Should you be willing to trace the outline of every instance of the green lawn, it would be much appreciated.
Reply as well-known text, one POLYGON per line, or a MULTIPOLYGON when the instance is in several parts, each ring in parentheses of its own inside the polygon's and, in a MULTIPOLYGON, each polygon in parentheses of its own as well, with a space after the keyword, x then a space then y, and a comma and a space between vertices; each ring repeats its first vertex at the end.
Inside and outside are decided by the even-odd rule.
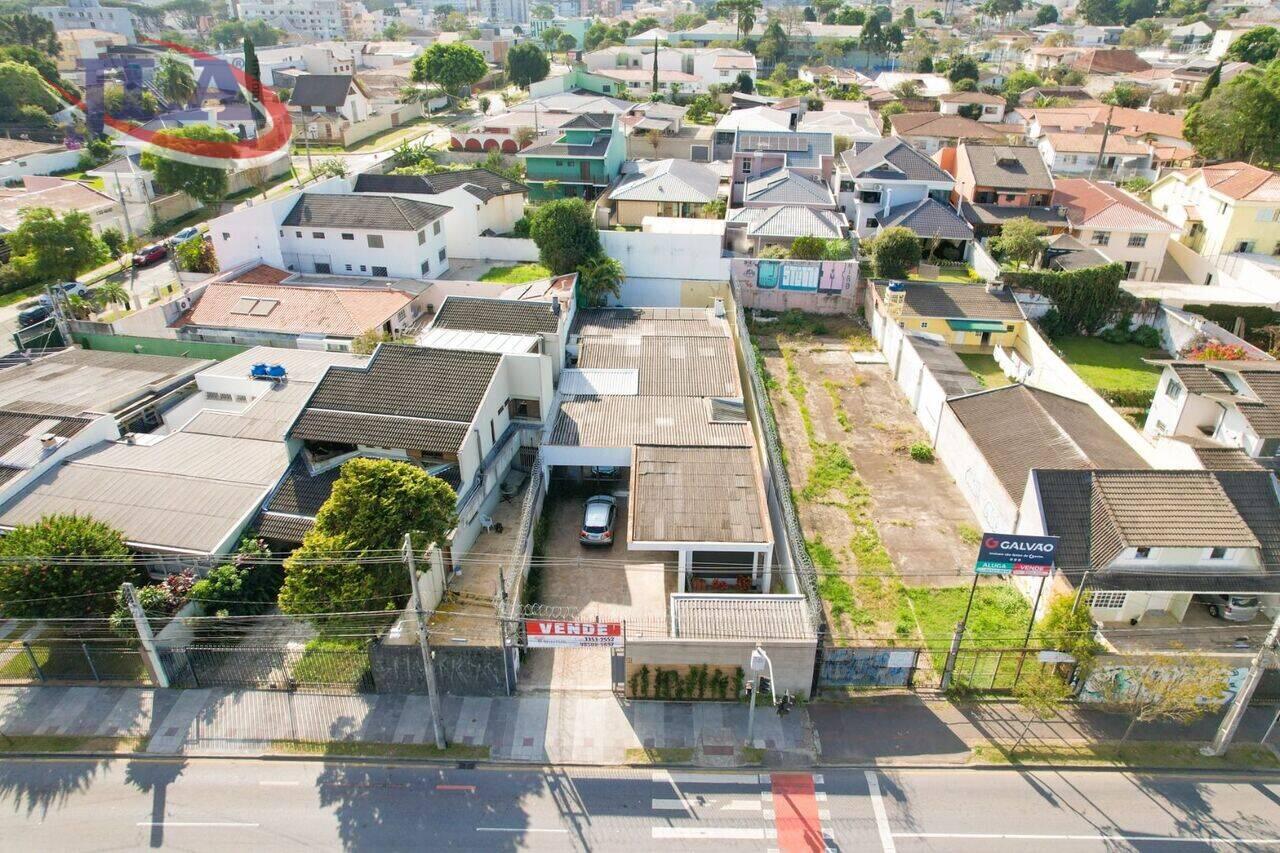
POLYGON ((974 377, 986 388, 996 388, 1011 384, 1008 378, 996 362, 993 356, 983 353, 960 353, 959 356, 974 377))
MULTIPOLYGON (((973 645, 977 641, 986 641, 983 645, 995 647, 1018 647, 1026 630, 1031 610, 1028 602, 1012 585, 978 585, 965 637, 965 645, 973 645)), ((949 645, 956 625, 963 616, 970 591, 970 584, 961 586, 937 588, 908 588, 907 593, 911 600, 928 648, 945 652, 949 645)))
POLYGON ((909 273, 908 279, 912 281, 935 281, 965 284, 979 284, 980 280, 969 277, 970 268, 966 267, 942 267, 936 277, 923 277, 916 272, 909 273))
POLYGON ((8 292, 0 294, 0 307, 8 306, 16 303, 35 298, 46 290, 46 285, 42 283, 32 285, 8 292))
POLYGON ((544 279, 551 277, 552 273, 549 269, 538 263, 525 263, 516 265, 491 267, 480 277, 480 281, 512 285, 521 284, 544 279))
POLYGON ((1162 369, 1142 362, 1143 357, 1166 355, 1131 343, 1116 344, 1094 337, 1072 336, 1053 340, 1054 344, 1062 353, 1070 365, 1089 386, 1100 393, 1119 391, 1155 392, 1162 369))

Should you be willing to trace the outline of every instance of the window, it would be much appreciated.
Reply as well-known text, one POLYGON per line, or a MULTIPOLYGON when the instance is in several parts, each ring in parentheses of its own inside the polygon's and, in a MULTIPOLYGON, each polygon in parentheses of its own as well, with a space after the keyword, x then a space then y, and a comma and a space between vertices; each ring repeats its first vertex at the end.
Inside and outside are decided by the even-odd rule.
POLYGON ((350 264, 346 264, 345 266, 345 270, 348 271, 352 271, 352 265, 350 264))
POLYGON ((1236 252, 1243 253, 1253 253, 1255 246, 1255 242, 1250 240, 1251 241, 1240 241, 1235 250, 1236 252))
POLYGON ((317 262, 314 264, 316 274, 327 274, 331 273, 331 267, 329 263, 317 262))
POLYGON ((429 261, 424 261, 421 263, 420 268, 421 274, 426 275, 429 271, 429 261))
POLYGON ((1132 234, 1128 239, 1127 245, 1131 248, 1141 248, 1145 247, 1147 240, 1147 234, 1132 234))
POLYGON ((867 220, 867 228, 879 228, 878 220, 876 217, 869 217, 867 220))
POLYGON ((370 274, 374 277, 388 277, 388 272, 386 266, 373 266, 370 274))
POLYGON ((222 232, 222 238, 225 242, 226 241, 230 239, 230 233, 228 232, 222 232))
POLYGON ((1126 596, 1126 592, 1100 591, 1096 591, 1091 594, 1090 605, 1091 608, 1105 609, 1113 609, 1118 610, 1124 607, 1126 596))
POLYGON ((920 324, 920 328, 927 328, 928 326, 928 321, 921 321, 920 324))
POLYGON ((368 247, 373 248, 384 248, 383 236, 372 234, 367 236, 368 247))
POLYGON ((1176 400, 1180 398, 1184 389, 1178 379, 1171 377, 1166 385, 1165 394, 1172 400, 1176 400))
POLYGON ((417 236, 418 244, 421 245, 425 243, 426 239, 426 234, 425 229, 417 232, 417 236))
POLYGON ((323 232, 312 232, 312 238, 318 240, 322 240, 326 238, 323 232))
POLYGON ((341 233, 341 239, 347 241, 354 241, 354 233, 341 233))
POLYGON ((1134 559, 1150 559, 1151 547, 1138 547, 1134 549, 1134 559))
POLYGON ((1228 555, 1228 549, 1221 547, 1210 548, 1209 558, 1213 560, 1219 560, 1226 559, 1228 555))
POLYGON ((440 262, 444 262, 446 258, 446 249, 440 249, 438 254, 438 258, 440 262))
POLYGON ((742 160, 742 174, 751 174, 752 170, 752 164, 750 160, 742 160))
POLYGON ((367 268, 366 265, 360 265, 360 270, 363 274, 363 272, 367 272, 367 268))
POLYGON ((433 234, 438 236, 441 232, 441 223, 437 220, 433 225, 433 234))
POLYGON ((1264 208, 1258 210, 1255 215, 1255 221, 1260 222, 1267 222, 1280 221, 1280 208, 1264 208))
POLYGON ((303 235, 303 232, 299 230, 295 232, 295 236, 300 239, 303 235))
POLYGON ((1099 246, 1105 246, 1109 245, 1110 236, 1109 232, 1099 232, 1101 231, 1092 233, 1091 241, 1092 245, 1099 246))

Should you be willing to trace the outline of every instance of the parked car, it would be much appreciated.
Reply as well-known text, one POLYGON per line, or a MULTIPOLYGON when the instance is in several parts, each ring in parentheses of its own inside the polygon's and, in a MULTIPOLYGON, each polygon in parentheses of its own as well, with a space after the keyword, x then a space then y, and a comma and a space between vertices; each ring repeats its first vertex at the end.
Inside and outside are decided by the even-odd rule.
POLYGON ((1205 604, 1210 616, 1234 622, 1245 622, 1250 621, 1258 615, 1260 610, 1259 599, 1255 596, 1202 594, 1195 596, 1195 600, 1205 604))
POLYGON ((30 308, 24 310, 19 313, 17 319, 19 329, 24 328, 41 322, 48 318, 51 313, 51 309, 47 306, 43 304, 38 304, 30 308))
MULTIPOLYGON (((61 289, 68 297, 73 295, 88 298, 90 291, 86 285, 77 281, 67 281, 54 286, 61 289)), ((47 308, 52 307, 52 300, 48 293, 42 293, 37 298, 38 303, 47 308)))
POLYGON ((191 226, 181 230, 168 238, 167 243, 171 246, 175 247, 180 244, 199 235, 200 233, 199 228, 195 226, 191 226))
POLYGON ((586 501, 582 526, 579 539, 582 544, 599 545, 611 545, 613 541, 617 509, 615 498, 608 495, 595 495, 586 501))
POLYGON ((135 252, 132 258, 132 262, 135 267, 143 267, 162 260, 168 256, 168 247, 162 243, 156 243, 144 247, 135 252))

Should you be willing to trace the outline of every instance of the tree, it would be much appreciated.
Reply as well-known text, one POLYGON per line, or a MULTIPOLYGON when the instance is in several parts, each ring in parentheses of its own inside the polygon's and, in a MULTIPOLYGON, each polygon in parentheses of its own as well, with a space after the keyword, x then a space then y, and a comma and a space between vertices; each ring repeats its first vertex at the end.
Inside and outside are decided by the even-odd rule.
POLYGON ((787 56, 789 41, 779 22, 775 18, 766 27, 765 32, 755 51, 756 55, 767 63, 780 63, 787 56))
POLYGON ((1117 0, 1080 0, 1076 7, 1076 13, 1088 23, 1096 26, 1105 25, 1114 25, 1121 22, 1120 8, 1117 0))
POLYGON ((1043 81, 1036 73, 1023 69, 1018 69, 1009 74, 1005 81, 1004 92, 1011 97, 1021 94, 1025 90, 1043 85, 1043 81))
POLYGON ((266 544, 260 540, 245 538, 231 561, 213 569, 203 578, 192 586, 187 600, 208 603, 207 610, 221 617, 256 615, 269 610, 276 600, 284 576, 277 563, 270 559, 266 544))
POLYGON ((1213 92, 1221 83, 1221 74, 1222 64, 1220 61, 1202 85, 1198 94, 1199 100, 1203 101, 1209 98, 1213 92))
POLYGON ((513 84, 526 89, 533 83, 545 79, 549 72, 550 65, 546 54, 534 42, 523 42, 514 46, 508 51, 506 66, 508 78, 513 84))
POLYGON ((882 122, 882 130, 886 135, 890 133, 891 127, 890 117, 893 115, 902 114, 907 112, 905 105, 895 101, 887 104, 881 108, 879 112, 882 122))
POLYGON ((864 244, 873 263, 875 274, 879 278, 902 279, 907 277, 909 270, 919 263, 921 256, 920 240, 909 228, 894 226, 882 230, 878 235, 864 244))
POLYGON ((1071 694, 1071 688, 1063 679, 1059 677, 1053 667, 1045 667, 1024 674, 1013 687, 1013 695, 1032 716, 1025 723, 1010 751, 1015 752, 1024 740, 1035 720, 1046 721, 1055 718, 1071 694))
POLYGON ((590 208, 583 200, 576 198, 566 198, 551 201, 538 207, 531 217, 530 236, 538 247, 541 261, 555 276, 575 271, 589 258, 600 253, 600 242, 590 208))
POLYGON ((92 292, 93 296, 103 308, 113 304, 121 305, 127 310, 130 306, 129 294, 123 284, 117 281, 110 281, 97 286, 92 292))
POLYGON ((12 251, 11 265, 31 276, 33 281, 72 281, 79 273, 97 266, 109 258, 105 245, 92 231, 90 216, 82 212, 71 211, 60 216, 48 208, 29 208, 24 212, 22 221, 17 228, 5 237, 12 251))
POLYGON ((210 273, 217 272, 219 268, 216 255, 210 242, 198 235, 178 245, 175 252, 180 269, 187 272, 210 273))
POLYGON ((336 157, 332 157, 321 160, 316 164, 313 171, 313 175, 317 177, 346 177, 349 170, 346 162, 340 158, 336 157))
POLYGON ((281 609, 290 614, 312 614, 345 609, 376 610, 395 606, 397 598, 408 590, 408 579, 398 563, 393 566, 365 564, 367 557, 398 551, 406 534, 412 535, 416 548, 443 541, 456 522, 456 493, 447 483, 411 463, 385 459, 355 458, 344 464, 327 500, 318 511, 314 527, 306 534, 301 547, 285 561, 285 579, 279 598, 281 609))
POLYGON ((920 94, 920 84, 917 80, 907 79, 895 85, 891 91, 898 98, 902 100, 912 100, 918 98, 920 94))
POLYGON ((179 107, 186 107, 194 96, 196 91, 196 82, 191 67, 170 53, 161 57, 155 76, 155 85, 169 104, 179 107))
POLYGON ((30 525, 19 525, 0 539, 0 613, 9 618, 88 618, 106 616, 113 608, 113 595, 122 583, 137 579, 139 572, 132 563, 122 532, 88 516, 49 515, 30 525))
POLYGON ((1111 90, 1103 95, 1101 99, 1103 103, 1129 108, 1137 108, 1146 103, 1148 96, 1147 91, 1131 83, 1120 82, 1115 84, 1111 90))
POLYGON ((123 255, 127 248, 127 241, 123 233, 118 228, 112 227, 104 229, 101 233, 100 238, 104 245, 111 259, 116 259, 123 255))
POLYGON ((1274 60, 1280 52, 1280 30, 1271 26, 1261 26, 1248 30, 1230 45, 1224 57, 1226 61, 1248 62, 1257 66, 1274 60))
POLYGON ((209 40, 216 45, 229 48, 248 38, 255 47, 266 47, 278 44, 285 34, 263 20, 236 20, 223 22, 214 26, 209 33, 209 40))
POLYGON ((746 71, 740 71, 735 84, 737 91, 746 94, 753 94, 755 87, 755 82, 753 77, 746 71))
POLYGON ((860 45, 862 49, 872 53, 884 53, 886 46, 880 18, 873 16, 867 19, 860 36, 860 45))
POLYGON ((720 15, 730 14, 735 18, 735 32, 738 39, 742 39, 747 37, 755 25, 757 13, 763 8, 763 0, 719 0, 714 7, 720 15))
POLYGON ((1044 41, 1044 46, 1049 47, 1055 47, 1070 46, 1074 44, 1074 39, 1070 33, 1065 31, 1052 32, 1044 41))
POLYGON ((1089 683, 1096 683, 1101 699, 1112 710, 1129 718, 1129 723, 1119 742, 1124 743, 1138 724, 1163 720, 1184 724, 1190 723, 1221 704, 1227 684, 1227 670, 1222 664, 1202 655, 1173 655, 1165 654, 1128 662, 1108 672, 1099 672, 1089 683))
POLYGON ((1034 25, 1038 27, 1045 26, 1049 24, 1057 22, 1059 17, 1058 11, 1055 6, 1049 4, 1045 4, 1038 7, 1034 21, 1034 25))
POLYGON ((1193 105, 1184 118, 1184 137, 1193 144, 1200 156, 1210 160, 1244 160, 1259 166, 1280 162, 1280 135, 1273 130, 1280 125, 1280 61, 1273 61, 1262 70, 1250 69, 1214 89, 1209 97, 1193 105))
POLYGON ((577 46, 577 39, 571 34, 566 32, 561 34, 557 40, 557 46, 560 51, 566 54, 577 46))
POLYGON ((249 93, 252 103, 261 105, 263 84, 261 78, 261 70, 255 47, 251 39, 246 36, 242 42, 242 53, 244 61, 244 72, 247 79, 249 93))
POLYGON ((1047 232, 1046 228, 1038 224, 1028 217, 1018 217, 1005 223, 999 236, 993 240, 995 251, 1014 262, 1015 267, 1030 266, 1046 247, 1043 237, 1047 232))
POLYGON ((1050 601, 1036 627, 1036 633, 1045 648, 1062 651, 1072 655, 1076 660, 1078 678, 1083 678, 1088 672, 1095 657, 1102 647, 1096 638, 1096 627, 1087 604, 1077 604, 1074 595, 1063 594, 1055 597, 1050 601))
POLYGON ((37 70, 28 64, 5 60, 0 62, 0 121, 20 121, 23 106, 34 106, 46 113, 52 113, 58 109, 58 102, 37 70))
POLYGON ((790 256, 795 259, 808 260, 819 260, 823 259, 826 247, 823 239, 812 236, 800 236, 794 240, 791 247, 790 256))
POLYGON ((55 57, 61 55, 61 44, 58 39, 52 22, 45 18, 25 12, 0 15, 0 44, 30 47, 45 54, 55 57))
POLYGON ((933 73, 934 67, 931 56, 925 55, 920 60, 917 66, 917 71, 920 73, 933 73))
POLYGON ((410 79, 414 82, 434 83, 451 95, 458 95, 462 89, 478 83, 488 72, 488 67, 483 55, 475 48, 460 42, 447 44, 435 43, 414 60, 410 79))
POLYGON ((549 51, 554 51, 559 40, 560 36, 564 34, 563 30, 556 27, 548 27, 539 35, 549 51))
POLYGON ((192 164, 178 160, 164 153, 166 148, 177 150, 199 150, 201 143, 233 143, 238 138, 228 130, 208 125, 191 125, 179 129, 159 131, 154 138, 157 145, 143 152, 141 166, 153 174, 157 184, 163 192, 182 191, 206 205, 221 201, 227 193, 228 182, 227 171, 222 168, 192 164))
POLYGON ((621 293, 621 285, 626 277, 620 261, 601 253, 588 257, 578 268, 579 279, 577 283, 579 298, 584 305, 591 306, 603 305, 608 295, 618 298, 621 293))
POLYGON ((972 59, 966 56, 961 56, 952 65, 948 72, 948 79, 953 83, 966 79, 978 80, 980 75, 980 71, 976 62, 972 59))

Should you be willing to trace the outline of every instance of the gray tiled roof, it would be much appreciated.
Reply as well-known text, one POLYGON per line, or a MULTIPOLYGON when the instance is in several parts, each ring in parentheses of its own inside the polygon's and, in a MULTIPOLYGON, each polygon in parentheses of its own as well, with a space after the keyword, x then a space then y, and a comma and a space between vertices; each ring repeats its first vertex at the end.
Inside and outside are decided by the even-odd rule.
POLYGON ((554 333, 559 327, 560 317, 555 311, 553 301, 491 299, 478 297, 449 296, 445 300, 432 324, 432 328, 495 332, 510 334, 527 334, 554 333))
POLYGON ((296 226, 415 231, 450 212, 450 207, 413 200, 383 196, 352 194, 326 194, 304 193, 281 224, 285 226, 296 226))
POLYGON ((608 193, 611 199, 622 201, 648 201, 706 203, 716 199, 719 189, 719 177, 713 170, 704 165, 682 160, 668 159, 638 164, 638 171, 624 175, 619 183, 608 193))
POLYGON ((1273 362, 1226 362, 1215 364, 1199 362, 1175 362, 1168 364, 1191 393, 1212 395, 1218 400, 1235 406, 1254 432, 1263 439, 1280 437, 1280 365, 1273 362), (1238 393, 1225 377, 1229 372, 1243 384, 1238 393))
POLYGON ((944 182, 952 183, 955 179, 927 156, 916 149, 906 140, 896 137, 888 137, 873 143, 859 145, 840 154, 844 169, 854 178, 872 178, 880 180, 898 180, 944 182))
POLYGON ((1071 469, 1082 468, 1148 469, 1147 463, 1108 425, 1087 404, 1025 385, 1017 384, 948 400, 948 404, 1014 503, 1021 502, 1029 471, 1035 468, 1071 469))
POLYGON ((357 176, 354 191, 358 193, 395 193, 436 195, 461 186, 482 201, 503 195, 528 193, 528 186, 483 168, 462 170, 441 172, 429 175, 404 175, 363 173, 357 176))
POLYGON ((903 315, 955 319, 992 320, 1015 321, 1025 319, 1012 293, 1002 287, 993 292, 978 284, 960 284, 936 282, 905 282, 903 315))
POLYGON ((412 449, 441 453, 452 453, 457 451, 466 435, 468 423, 424 418, 317 409, 307 409, 299 417, 289 435, 295 439, 371 446, 392 449, 412 449))
POLYGON ((305 74, 298 77, 290 96, 291 105, 303 107, 339 107, 345 103, 349 91, 353 83, 353 74, 305 74))
POLYGON ((772 541, 752 447, 667 447, 643 445, 635 448, 631 477, 629 540, 639 542, 701 542, 766 543, 772 541))
POLYGON ((829 239, 840 238, 843 233, 843 223, 837 214, 831 211, 817 210, 796 205, 783 205, 767 208, 738 208, 728 211, 726 221, 731 224, 742 223, 746 225, 746 233, 751 236, 774 237, 788 237, 813 236, 829 239))
POLYGON ((735 137, 734 152, 763 152, 784 154, 787 165, 792 167, 815 168, 820 166, 822 156, 834 156, 834 137, 830 132, 774 131, 739 131, 735 137))
POLYGON ((959 240, 971 240, 974 236, 973 230, 959 215, 954 209, 930 197, 926 197, 918 201, 891 208, 881 219, 881 227, 906 227, 920 237, 959 240))
POLYGON ((958 156, 967 156, 976 185, 994 187, 1000 189, 1043 189, 1050 193, 1055 185, 1038 148, 1033 146, 977 145, 961 145, 958 156))
POLYGON ((1001 226, 1010 220, 1025 217, 1045 226, 1069 227, 1069 222, 1064 212, 1054 207, 1027 207, 992 204, 974 204, 962 198, 959 205, 961 215, 970 223, 976 225, 1001 226))
POLYGON ((834 207, 835 202, 829 187, 824 184, 785 168, 778 168, 766 172, 746 182, 743 202, 765 203, 775 205, 792 204, 821 204, 834 207))

